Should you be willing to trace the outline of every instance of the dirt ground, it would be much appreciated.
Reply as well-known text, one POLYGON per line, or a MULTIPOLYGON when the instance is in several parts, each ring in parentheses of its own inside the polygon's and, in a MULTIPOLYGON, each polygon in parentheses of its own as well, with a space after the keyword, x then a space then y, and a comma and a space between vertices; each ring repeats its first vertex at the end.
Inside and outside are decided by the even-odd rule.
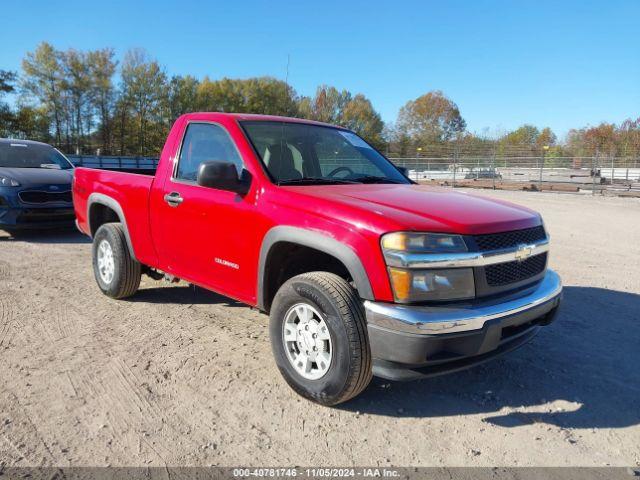
POLYGON ((0 466, 206 465, 305 466, 331 465, 514 466, 640 466, 640 200, 542 193, 472 191, 526 205, 542 212, 552 236, 551 266, 562 275, 565 286, 564 305, 556 323, 540 332, 533 342, 499 360, 464 372, 413 383, 392 383, 376 379, 359 398, 333 409, 317 406, 296 396, 281 378, 271 358, 266 316, 226 298, 181 284, 170 285, 145 278, 140 293, 127 301, 112 301, 100 293, 92 277, 89 240, 73 232, 30 235, 15 240, 0 232, 0 466))

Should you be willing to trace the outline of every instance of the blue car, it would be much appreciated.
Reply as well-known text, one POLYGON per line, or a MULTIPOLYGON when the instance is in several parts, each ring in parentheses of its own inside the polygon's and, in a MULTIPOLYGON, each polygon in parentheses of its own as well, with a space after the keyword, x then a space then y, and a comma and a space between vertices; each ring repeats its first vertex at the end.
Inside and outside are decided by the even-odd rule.
POLYGON ((75 220, 71 190, 73 175, 73 165, 58 150, 44 143, 22 140, 0 139, 0 229, 11 232, 28 229, 40 229, 72 226, 75 220))

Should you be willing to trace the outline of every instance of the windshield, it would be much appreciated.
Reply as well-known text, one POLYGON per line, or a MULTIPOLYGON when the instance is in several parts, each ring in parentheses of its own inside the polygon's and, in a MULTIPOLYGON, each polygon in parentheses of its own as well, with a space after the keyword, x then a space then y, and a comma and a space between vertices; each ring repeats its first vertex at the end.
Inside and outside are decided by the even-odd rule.
POLYGON ((59 152, 49 145, 44 145, 28 143, 17 142, 0 142, 0 167, 23 168, 38 168, 69 169, 73 168, 72 164, 59 152))
POLYGON ((340 129, 309 124, 288 122, 246 121, 241 124, 275 182, 280 185, 309 184, 386 183, 410 183, 389 161, 354 133, 340 129))

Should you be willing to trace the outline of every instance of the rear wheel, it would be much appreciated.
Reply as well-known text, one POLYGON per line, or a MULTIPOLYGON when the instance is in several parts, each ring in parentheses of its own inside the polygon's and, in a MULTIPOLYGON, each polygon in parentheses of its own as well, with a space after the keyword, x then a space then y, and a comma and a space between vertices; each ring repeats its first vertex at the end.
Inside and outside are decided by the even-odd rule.
POLYGON ((93 240, 93 263, 94 275, 99 287, 104 294, 112 298, 121 299, 131 296, 138 290, 141 278, 141 264, 132 258, 127 243, 123 226, 119 223, 108 223, 101 226, 97 231, 93 240))
POLYGON ((270 315, 270 334, 273 352, 278 368, 289 385, 301 396, 324 405, 333 405, 349 400, 363 391, 371 380, 371 356, 363 307, 357 293, 349 283, 337 275, 326 272, 312 272, 296 276, 284 283, 274 298, 270 315))

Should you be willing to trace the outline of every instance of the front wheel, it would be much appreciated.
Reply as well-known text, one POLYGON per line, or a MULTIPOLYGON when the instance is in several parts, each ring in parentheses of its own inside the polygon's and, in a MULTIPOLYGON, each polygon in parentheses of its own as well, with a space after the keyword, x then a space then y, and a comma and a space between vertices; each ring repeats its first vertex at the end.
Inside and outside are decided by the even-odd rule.
POLYGON ((296 276, 284 283, 275 296, 270 313, 270 335, 273 352, 277 366, 288 384, 301 396, 324 405, 335 405, 355 397, 366 388, 372 377, 371 357, 365 316, 361 301, 353 287, 339 276, 326 272, 312 272, 296 276))
POLYGON ((131 257, 123 227, 120 223, 108 223, 100 226, 93 239, 93 268, 96 281, 102 292, 111 298, 120 299, 131 296, 138 290, 141 279, 141 264, 131 257))

